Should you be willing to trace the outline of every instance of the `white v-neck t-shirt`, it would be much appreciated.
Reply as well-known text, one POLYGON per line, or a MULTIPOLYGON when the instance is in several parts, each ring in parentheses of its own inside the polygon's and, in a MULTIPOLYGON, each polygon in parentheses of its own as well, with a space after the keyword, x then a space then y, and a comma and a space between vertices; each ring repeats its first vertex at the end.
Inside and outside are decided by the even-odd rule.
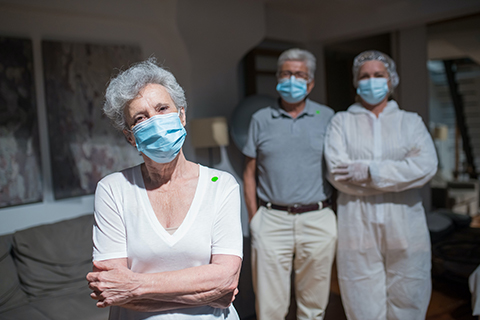
MULTIPOLYGON (((108 175, 98 183, 95 196, 95 223, 93 231, 93 260, 128 258, 128 268, 137 273, 153 273, 179 270, 192 267, 209 264, 213 254, 227 254, 242 257, 243 238, 240 217, 240 198, 239 185, 231 174, 199 165, 199 179, 191 206, 179 228, 172 235, 161 225, 157 218, 149 200, 139 165, 128 169, 108 175)), ((139 312, 117 307, 111 307, 110 319, 132 320, 143 319, 239 319, 233 305, 226 309, 219 309, 207 306, 179 309, 162 312, 139 312)))

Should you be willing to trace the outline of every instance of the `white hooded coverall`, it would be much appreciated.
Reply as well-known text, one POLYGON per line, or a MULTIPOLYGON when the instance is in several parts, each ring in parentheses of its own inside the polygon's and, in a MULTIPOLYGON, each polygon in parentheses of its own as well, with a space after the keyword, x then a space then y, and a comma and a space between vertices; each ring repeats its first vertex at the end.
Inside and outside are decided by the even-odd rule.
POLYGON ((472 305, 473 315, 476 316, 480 316, 480 264, 470 276, 469 279, 469 287, 472 297, 472 302, 471 300, 472 305))
POLYGON ((396 102, 391 99, 378 118, 358 103, 353 104, 346 112, 339 112, 332 119, 326 134, 325 145, 325 156, 329 173, 329 180, 340 192, 337 200, 338 228, 337 269, 343 305, 348 319, 368 320, 385 319, 415 320, 424 319, 431 295, 431 247, 425 214, 418 188, 428 182, 437 171, 437 158, 433 141, 420 116, 415 113, 400 110, 396 102), (360 162, 368 164, 371 178, 363 182, 336 181, 330 171, 338 165, 360 162))

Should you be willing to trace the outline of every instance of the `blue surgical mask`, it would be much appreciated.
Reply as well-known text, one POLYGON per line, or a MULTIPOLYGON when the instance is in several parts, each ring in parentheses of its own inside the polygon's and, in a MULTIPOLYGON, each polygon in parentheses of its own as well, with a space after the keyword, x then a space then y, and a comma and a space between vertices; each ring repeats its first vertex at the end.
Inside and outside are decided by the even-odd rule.
POLYGON ((171 113, 163 115, 156 115, 134 126, 132 130, 135 138, 137 149, 152 160, 158 163, 169 163, 177 156, 184 143, 186 135, 186 131, 177 113, 171 113))
POLYGON ((381 102, 385 98, 389 91, 387 78, 371 78, 367 79, 358 81, 357 94, 366 102, 371 105, 375 105, 381 102))
POLYGON ((303 79, 298 79, 293 75, 289 78, 281 79, 277 85, 276 90, 285 101, 289 103, 296 103, 302 101, 307 95, 307 81, 303 79))

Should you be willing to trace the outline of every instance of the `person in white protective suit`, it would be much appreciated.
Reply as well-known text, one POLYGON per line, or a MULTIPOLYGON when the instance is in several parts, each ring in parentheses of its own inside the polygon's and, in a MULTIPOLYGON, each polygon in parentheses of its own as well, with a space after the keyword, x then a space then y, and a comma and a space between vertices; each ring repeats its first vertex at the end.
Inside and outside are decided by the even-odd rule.
POLYGON ((342 301, 348 319, 368 320, 387 319, 412 320, 425 318, 431 294, 431 247, 422 200, 418 189, 428 182, 437 171, 437 157, 433 142, 419 114, 402 110, 394 100, 389 100, 394 89, 399 83, 394 61, 387 55, 377 51, 365 51, 355 58, 353 68, 354 85, 357 89, 357 102, 350 106, 347 111, 337 113, 332 119, 326 134, 325 145, 325 156, 328 168, 328 179, 340 192, 337 200, 338 228, 337 267, 342 301))
POLYGON ((480 264, 476 269, 469 277, 469 287, 472 297, 471 295, 472 300, 471 301, 473 314, 474 316, 478 316, 478 319, 480 319, 480 264))

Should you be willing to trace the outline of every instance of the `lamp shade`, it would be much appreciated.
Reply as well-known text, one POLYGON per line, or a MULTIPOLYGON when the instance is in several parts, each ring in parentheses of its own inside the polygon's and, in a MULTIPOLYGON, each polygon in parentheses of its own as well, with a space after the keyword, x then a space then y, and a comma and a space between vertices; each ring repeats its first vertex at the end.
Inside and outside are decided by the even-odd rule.
POLYGON ((225 117, 213 117, 211 118, 205 118, 195 119, 190 122, 189 130, 189 134, 191 138, 191 142, 193 147, 198 148, 204 148, 224 146, 229 146, 229 141, 228 128, 227 121, 225 117))
POLYGON ((439 125, 434 128, 434 133, 433 135, 435 140, 447 140, 448 136, 448 127, 445 125, 439 125))

